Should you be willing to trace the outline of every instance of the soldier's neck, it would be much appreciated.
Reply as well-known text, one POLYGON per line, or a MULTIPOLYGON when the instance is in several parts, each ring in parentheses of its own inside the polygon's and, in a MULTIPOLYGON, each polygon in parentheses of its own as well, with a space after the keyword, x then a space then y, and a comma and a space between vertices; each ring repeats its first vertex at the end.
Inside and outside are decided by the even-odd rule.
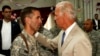
POLYGON ((36 32, 32 30, 28 27, 24 29, 26 30, 26 32, 30 35, 34 35, 35 33, 36 32))

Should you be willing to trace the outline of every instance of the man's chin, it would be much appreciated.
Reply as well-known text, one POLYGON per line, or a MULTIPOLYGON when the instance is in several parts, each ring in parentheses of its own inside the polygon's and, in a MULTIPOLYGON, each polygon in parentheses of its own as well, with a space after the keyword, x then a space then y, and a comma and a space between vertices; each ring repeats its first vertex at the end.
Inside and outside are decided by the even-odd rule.
POLYGON ((40 27, 35 30, 37 31, 41 28, 40 27))

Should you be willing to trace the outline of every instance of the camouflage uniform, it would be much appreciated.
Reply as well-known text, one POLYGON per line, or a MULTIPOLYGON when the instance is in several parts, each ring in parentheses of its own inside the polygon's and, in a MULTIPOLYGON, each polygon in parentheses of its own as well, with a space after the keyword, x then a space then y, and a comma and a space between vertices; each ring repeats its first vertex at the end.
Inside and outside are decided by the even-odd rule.
POLYGON ((50 31, 53 35, 54 37, 58 35, 61 30, 61 29, 58 28, 57 25, 56 26, 50 29, 50 31))
MULTIPOLYGON (((56 35, 60 32, 55 30, 60 30, 56 28, 52 28, 51 30, 48 30, 43 27, 42 26, 39 30, 39 32, 51 39, 52 39, 56 36, 58 36, 56 35)), ((42 51, 46 52, 49 56, 51 53, 51 56, 58 56, 58 53, 57 48, 53 53, 51 50, 46 47, 44 47, 44 46, 40 44, 42 51)))
POLYGON ((42 26, 39 30, 39 32, 48 37, 52 39, 53 38, 57 36, 59 34, 60 30, 56 25, 55 27, 54 27, 49 30, 48 30, 43 27, 42 26))
POLYGON ((22 35, 23 33, 27 41, 29 49, 29 53, 28 50, 26 47, 26 45, 24 41, 21 37, 22 36, 18 36, 14 41, 11 47, 11 56, 53 56, 50 52, 48 55, 48 52, 44 52, 40 45, 39 44, 36 40, 35 37, 28 35, 25 30, 22 31, 22 35))
POLYGON ((48 30, 43 27, 42 26, 39 30, 39 32, 46 36, 48 36, 50 38, 54 38, 54 35, 48 30))
POLYGON ((90 40, 92 44, 92 53, 93 51, 92 56, 96 56, 98 49, 98 42, 99 36, 97 35, 99 35, 97 31, 93 30, 92 31, 88 33, 88 34, 90 38, 90 40))
POLYGON ((97 49, 96 56, 100 56, 100 31, 97 31, 98 35, 97 36, 96 42, 97 40, 97 49))

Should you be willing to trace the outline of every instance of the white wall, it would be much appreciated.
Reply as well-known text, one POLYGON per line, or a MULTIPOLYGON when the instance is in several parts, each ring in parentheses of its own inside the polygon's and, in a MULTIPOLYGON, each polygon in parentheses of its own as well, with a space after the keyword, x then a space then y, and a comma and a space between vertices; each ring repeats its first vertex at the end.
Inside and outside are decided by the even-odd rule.
POLYGON ((10 2, 9 0, 3 0, 0 4, 0 12, 3 5, 9 5, 14 9, 20 9, 28 6, 41 7, 50 7, 55 5, 56 1, 57 0, 36 0, 35 2, 31 3, 32 0, 10 0, 14 2, 10 2), (14 3, 19 3, 19 6, 18 6, 14 3))

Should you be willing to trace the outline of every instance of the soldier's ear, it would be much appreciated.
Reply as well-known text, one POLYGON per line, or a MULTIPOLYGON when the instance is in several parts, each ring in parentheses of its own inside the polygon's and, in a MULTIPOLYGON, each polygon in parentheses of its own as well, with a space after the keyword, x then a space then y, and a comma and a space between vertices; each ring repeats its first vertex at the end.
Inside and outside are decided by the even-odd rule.
POLYGON ((31 21, 30 17, 26 17, 25 20, 26 24, 30 24, 31 22, 31 21))

